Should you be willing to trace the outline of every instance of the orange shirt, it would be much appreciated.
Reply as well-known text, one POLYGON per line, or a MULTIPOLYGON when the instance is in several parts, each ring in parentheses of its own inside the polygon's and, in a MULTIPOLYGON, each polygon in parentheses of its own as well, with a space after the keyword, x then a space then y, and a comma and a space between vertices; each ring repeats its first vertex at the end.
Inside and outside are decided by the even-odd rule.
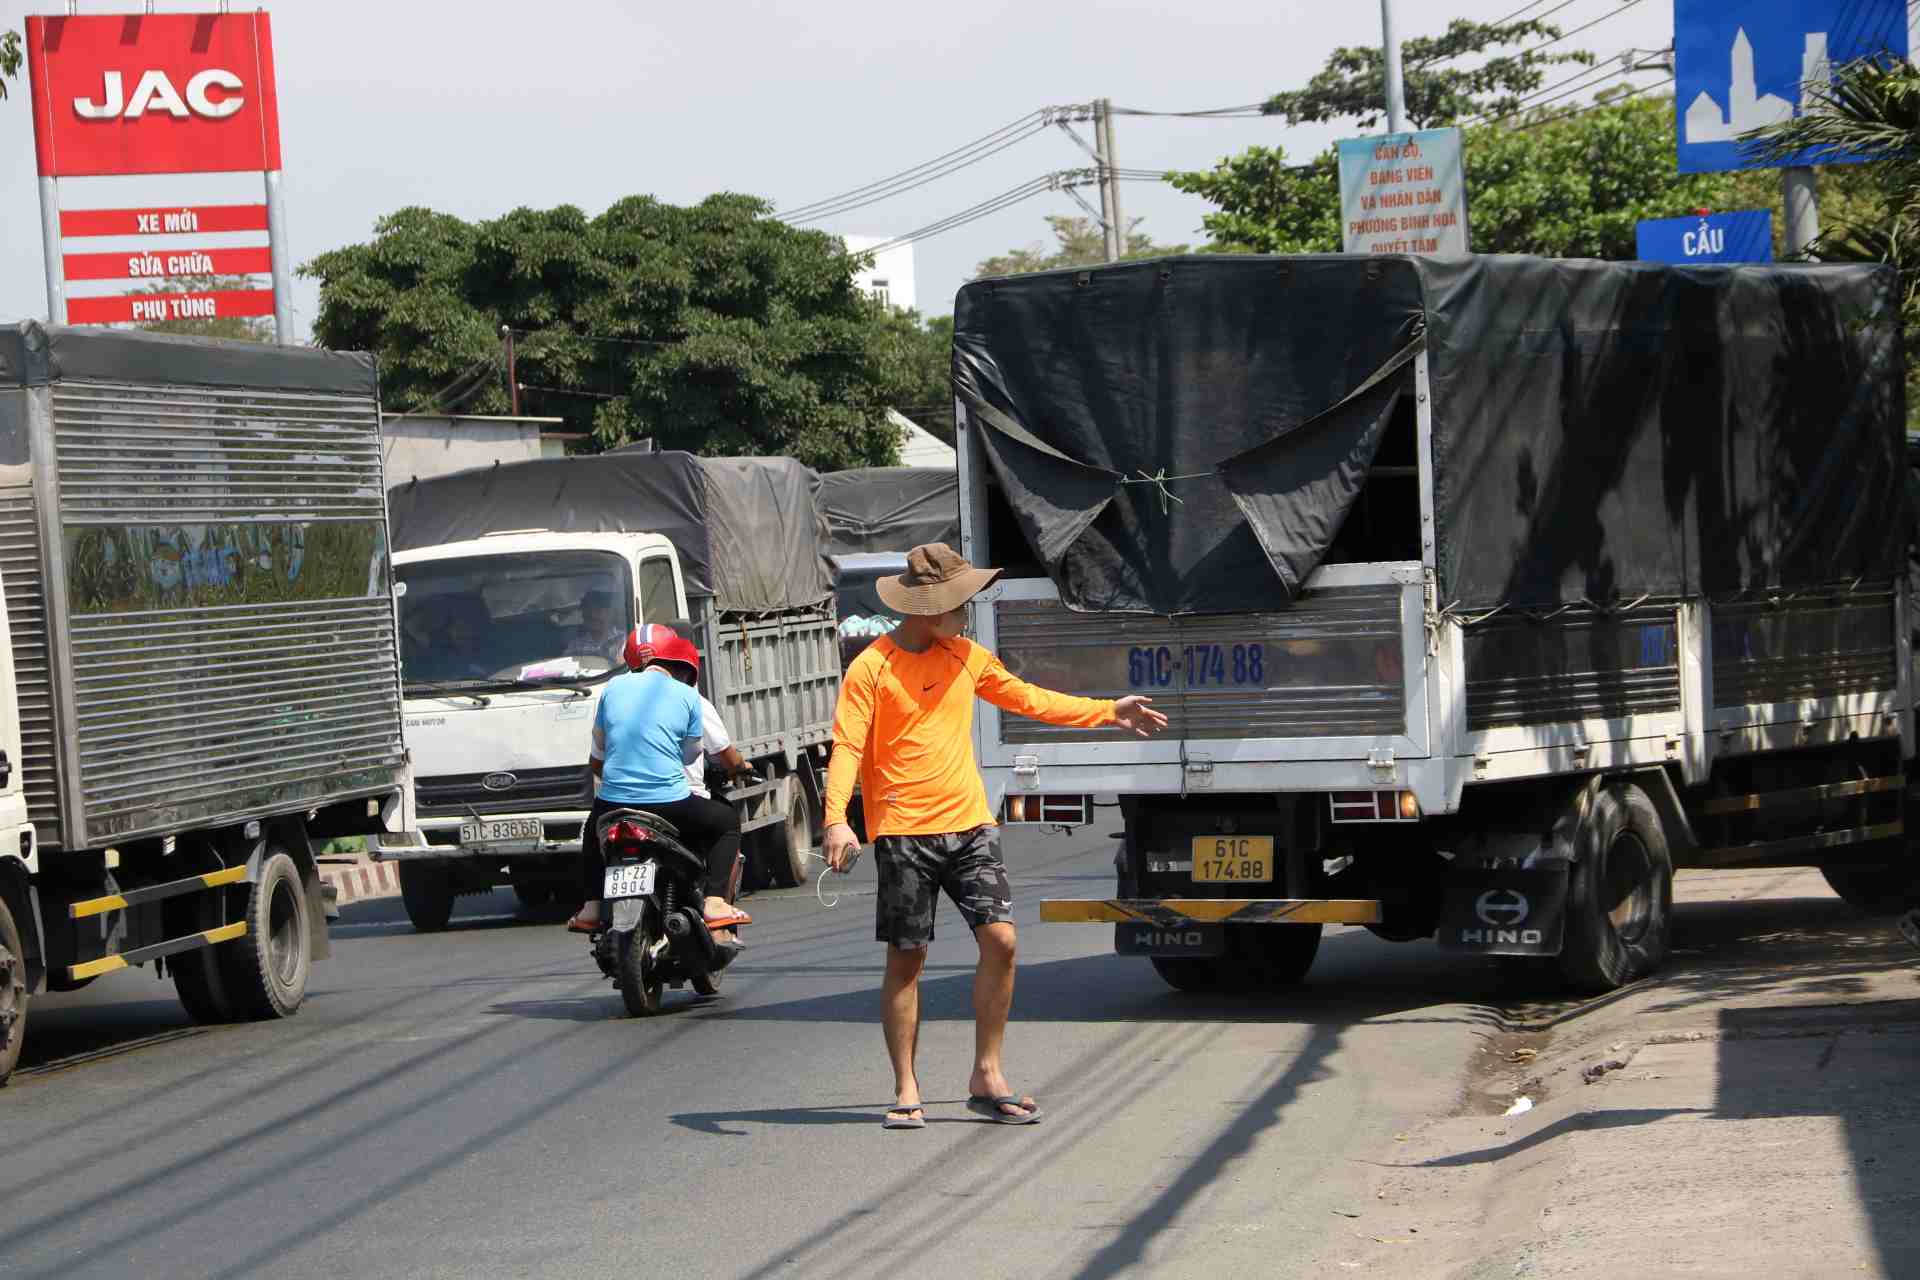
POLYGON ((961 637, 937 641, 922 653, 911 652, 881 636, 856 657, 845 676, 838 704, 826 795, 826 822, 844 822, 857 773, 862 792, 867 836, 944 834, 963 831, 995 822, 973 754, 971 734, 975 695, 1009 712, 1060 725, 1092 727, 1114 722, 1114 702, 1060 694, 1031 685, 1012 675, 991 652, 961 637))

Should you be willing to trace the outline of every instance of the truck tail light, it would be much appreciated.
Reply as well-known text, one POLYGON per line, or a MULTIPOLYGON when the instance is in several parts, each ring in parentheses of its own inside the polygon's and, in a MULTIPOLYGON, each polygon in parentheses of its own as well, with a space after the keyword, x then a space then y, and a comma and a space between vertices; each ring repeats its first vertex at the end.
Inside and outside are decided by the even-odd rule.
POLYGON ((1335 823, 1419 821, 1421 813, 1417 797, 1412 791, 1337 791, 1329 794, 1331 820, 1335 823))
POLYGON ((1066 826, 1082 826, 1091 823, 1091 797, 1086 795, 1048 795, 1016 794, 1007 796, 1003 804, 1003 821, 1008 824, 1028 824, 1066 826))

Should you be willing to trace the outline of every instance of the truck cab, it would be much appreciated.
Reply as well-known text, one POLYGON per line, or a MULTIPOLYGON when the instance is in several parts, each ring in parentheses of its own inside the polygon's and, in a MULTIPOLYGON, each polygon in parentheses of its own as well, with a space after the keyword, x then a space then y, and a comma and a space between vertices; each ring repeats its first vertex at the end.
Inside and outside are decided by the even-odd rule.
POLYGON ((427 847, 382 851, 399 858, 406 907, 417 927, 444 927, 455 895, 510 884, 529 906, 572 895, 583 822, 594 795, 588 767, 591 727, 605 683, 625 669, 621 654, 627 634, 639 622, 671 622, 688 614, 681 564, 669 539, 649 533, 560 533, 528 529, 395 554, 406 732, 414 755, 419 822, 427 847))

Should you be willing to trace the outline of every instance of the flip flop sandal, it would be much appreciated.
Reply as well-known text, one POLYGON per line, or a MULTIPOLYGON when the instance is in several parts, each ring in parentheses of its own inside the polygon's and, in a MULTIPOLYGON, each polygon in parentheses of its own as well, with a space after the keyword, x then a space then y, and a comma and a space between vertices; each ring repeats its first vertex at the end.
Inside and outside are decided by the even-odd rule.
POLYGON ((924 1109, 921 1105, 906 1107, 896 1107, 889 1110, 883 1118, 882 1128, 888 1130, 916 1130, 925 1128, 924 1109))
POLYGON ((710 916, 704 917, 704 922, 710 931, 718 929, 732 928, 753 923, 752 918, 744 912, 736 910, 729 915, 716 917, 710 916))
POLYGON ((967 1110, 1000 1124, 1021 1125, 1038 1123, 1043 1113, 1036 1102, 1029 1111, 1023 1097, 1013 1094, 997 1098, 975 1095, 970 1096, 966 1104, 967 1110), (1002 1109, 1007 1106, 1021 1107, 1025 1114, 1010 1114, 1002 1109))
POLYGON ((580 921, 576 918, 570 918, 566 925, 567 931, 584 934, 600 933, 605 927, 603 923, 597 920, 590 923, 580 921))

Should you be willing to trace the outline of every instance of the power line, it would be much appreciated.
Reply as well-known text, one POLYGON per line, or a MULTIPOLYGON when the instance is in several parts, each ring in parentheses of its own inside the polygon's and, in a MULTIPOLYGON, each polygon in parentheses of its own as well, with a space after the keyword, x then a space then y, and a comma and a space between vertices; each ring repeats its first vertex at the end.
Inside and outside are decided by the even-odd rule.
POLYGON ((958 172, 1045 131, 1046 123, 1036 123, 1023 131, 997 141, 993 145, 977 149, 935 168, 918 173, 912 178, 895 181, 862 197, 844 199, 836 203, 828 203, 778 215, 785 221, 792 223, 810 222, 868 207, 919 188, 958 172))
POLYGON ((1518 51, 1520 57, 1563 41, 1619 16, 1643 2, 1643 0, 1624 0, 1621 4, 1589 22, 1546 40, 1518 51))
POLYGON ((1518 126, 1522 131, 1571 119, 1594 110, 1611 106, 1674 82, 1675 76, 1669 75, 1663 79, 1638 86, 1616 96, 1581 107, 1542 117, 1518 126))
MULTIPOLYGON (((1415 64, 1420 69, 1440 66, 1477 51, 1469 49, 1442 56, 1415 64)), ((1525 15, 1528 11, 1536 8, 1549 0, 1535 0, 1520 10, 1488 25, 1497 28, 1525 15)), ((1553 8, 1533 17, 1529 21, 1542 22, 1580 0, 1563 0, 1553 8)))
POLYGON ((923 170, 953 158, 1039 120, 1044 115, 1043 111, 1036 109, 983 136, 932 159, 871 183, 793 208, 782 213, 798 213, 808 209, 833 204, 845 199, 862 195, 878 187, 913 176, 923 170))
POLYGON ((1118 106, 1110 108, 1114 115, 1176 119, 1213 119, 1243 117, 1258 118, 1266 116, 1264 101, 1221 108, 1183 111, 1164 111, 1118 106))
POLYGON ((1622 66, 1622 58, 1640 51, 1628 48, 1597 64, 1533 91, 1517 99, 1514 108, 1498 116, 1483 114, 1459 122, 1459 128, 1489 123, 1502 123, 1535 108, 1529 104, 1542 105, 1579 92, 1611 77, 1631 74, 1637 69, 1622 66), (1566 86, 1574 86, 1566 92, 1558 92, 1566 86))

